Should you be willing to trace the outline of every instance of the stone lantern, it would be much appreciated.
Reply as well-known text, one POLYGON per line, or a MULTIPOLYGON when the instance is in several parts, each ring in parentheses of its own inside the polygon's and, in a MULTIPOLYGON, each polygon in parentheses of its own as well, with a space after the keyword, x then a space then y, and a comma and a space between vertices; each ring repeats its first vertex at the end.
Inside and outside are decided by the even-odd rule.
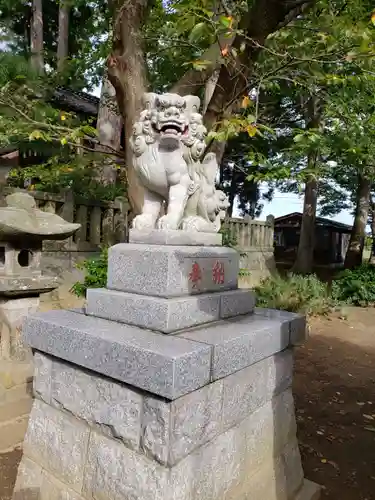
MULTIPOLYGON (((42 240, 59 240, 66 239, 79 229, 80 225, 68 223, 58 216, 37 209, 34 198, 28 194, 18 192, 6 197, 6 207, 0 209, 0 426, 4 426, 8 422, 11 428, 1 430, 0 451, 16 443, 8 442, 11 434, 17 436, 17 430, 14 434, 14 419, 19 419, 21 413, 27 413, 31 402, 28 392, 28 383, 32 370, 32 357, 30 348, 24 346, 20 338, 20 333, 23 320, 28 314, 34 312, 38 309, 41 293, 49 292, 58 286, 57 277, 43 275, 41 271, 42 240)), ((19 434, 21 439, 25 430, 21 425, 19 434)))

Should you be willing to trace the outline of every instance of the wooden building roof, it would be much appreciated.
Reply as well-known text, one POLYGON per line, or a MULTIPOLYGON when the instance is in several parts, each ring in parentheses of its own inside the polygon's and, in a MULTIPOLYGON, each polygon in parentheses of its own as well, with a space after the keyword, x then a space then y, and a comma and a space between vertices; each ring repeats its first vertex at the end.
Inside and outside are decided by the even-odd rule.
MULTIPOLYGON (((302 212, 294 212, 277 218, 276 217, 274 222, 275 228, 296 227, 296 228, 300 227, 302 218, 302 212)), ((336 230, 337 232, 348 233, 352 231, 352 226, 339 222, 331 220, 327 218, 320 217, 316 217, 316 225, 336 230)))

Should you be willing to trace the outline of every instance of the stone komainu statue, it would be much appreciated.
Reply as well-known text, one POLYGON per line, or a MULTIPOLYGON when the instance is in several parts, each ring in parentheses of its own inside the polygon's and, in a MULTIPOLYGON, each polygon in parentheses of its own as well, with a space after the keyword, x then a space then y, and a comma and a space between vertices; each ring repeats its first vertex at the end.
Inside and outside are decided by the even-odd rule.
POLYGON ((131 143, 134 154, 134 167, 145 190, 143 210, 133 221, 133 227, 138 230, 163 229, 209 232, 218 232, 229 204, 226 195, 221 191, 215 189, 215 182, 218 170, 218 165, 214 154, 207 154, 201 162, 205 148, 206 129, 203 124, 202 116, 199 112, 200 98, 193 96, 182 97, 175 94, 161 94, 148 93, 144 97, 144 109, 140 115, 139 121, 135 123, 131 143), (166 214, 159 218, 164 201, 167 205, 166 214))

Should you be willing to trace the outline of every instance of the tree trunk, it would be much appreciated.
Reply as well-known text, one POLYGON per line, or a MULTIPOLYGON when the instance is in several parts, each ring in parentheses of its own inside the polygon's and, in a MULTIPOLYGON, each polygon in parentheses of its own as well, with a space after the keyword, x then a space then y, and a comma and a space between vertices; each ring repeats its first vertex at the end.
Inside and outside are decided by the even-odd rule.
POLYGON ((304 274, 312 273, 314 261, 315 235, 315 227, 317 203, 318 182, 315 177, 312 177, 307 180, 305 188, 304 203, 299 242, 296 260, 292 268, 293 272, 304 274))
MULTIPOLYGON (((252 61, 259 50, 259 46, 265 39, 270 34, 291 22, 314 4, 316 0, 254 0, 252 9, 246 14, 242 18, 237 29, 245 32, 247 41, 252 41, 253 50, 251 59, 244 63, 244 67, 252 65, 252 61)), ((223 70, 221 47, 225 46, 229 53, 235 38, 237 43, 236 48, 239 53, 238 48, 242 45, 243 37, 237 36, 230 37, 225 36, 219 40, 220 44, 216 42, 212 45, 202 54, 201 59, 210 63, 202 69, 191 69, 172 87, 171 92, 182 95, 195 94, 203 87, 210 76, 217 70, 223 70)), ((231 83, 233 87, 237 86, 238 79, 234 71, 234 77, 231 83)), ((227 88, 223 89, 223 96, 232 88, 230 84, 227 88)))
POLYGON ((370 196, 370 200, 371 220, 371 233, 372 239, 371 252, 369 260, 369 263, 374 265, 375 263, 375 203, 373 198, 371 194, 370 196))
MULTIPOLYGON (((108 151, 113 153, 113 151, 120 151, 121 143, 121 133, 123 120, 118 108, 115 89, 109 80, 106 71, 103 77, 97 123, 97 129, 100 151, 108 151)), ((117 164, 114 156, 104 156, 102 163, 98 169, 98 174, 104 184, 115 184, 117 176, 117 164)))
POLYGON ((203 116, 206 112, 209 104, 214 93, 215 89, 219 76, 220 72, 219 70, 215 70, 213 74, 209 77, 205 85, 203 104, 202 110, 203 116))
POLYGON ((367 220, 370 206, 371 182, 362 172, 358 172, 358 183, 355 215, 348 249, 346 254, 344 266, 347 269, 352 269, 362 264, 363 251, 365 242, 367 220))
POLYGON ((268 36, 293 20, 311 5, 315 0, 298 0, 292 1, 278 0, 255 0, 251 9, 242 18, 239 25, 239 30, 244 31, 245 35, 238 33, 231 46, 233 55, 233 48, 239 56, 227 59, 227 63, 221 65, 220 73, 215 90, 204 117, 206 127, 210 130, 224 116, 232 111, 249 91, 250 80, 253 70, 253 65, 268 36))
POLYGON ((39 74, 44 74, 44 65, 43 42, 43 21, 42 0, 32 0, 32 8, 31 31, 30 35, 31 43, 31 64, 35 71, 39 74))
POLYGON ((133 166, 133 157, 129 139, 132 133, 133 125, 142 107, 142 97, 146 90, 146 72, 141 29, 152 3, 147 0, 115 0, 113 4, 114 10, 114 27, 112 51, 107 62, 109 79, 115 89, 118 106, 124 122, 125 136, 125 156, 128 187, 128 198, 132 207, 133 215, 139 214, 143 205, 143 189, 139 182, 133 166))
MULTIPOLYGON (((310 175, 306 180, 303 211, 301 223, 300 235, 296 259, 292 269, 294 273, 307 274, 313 272, 315 243, 315 229, 318 189, 318 181, 315 175, 310 175)), ((313 129, 317 129, 320 125, 320 113, 318 99, 313 95, 307 103, 306 117, 308 124, 308 128, 313 129)), ((312 151, 308 156, 308 166, 309 170, 314 169, 318 158, 318 151, 312 151)))
MULTIPOLYGON (((208 108, 210 102, 215 91, 220 72, 219 70, 216 70, 207 81, 205 86, 204 97, 203 102, 202 113, 204 116, 208 108)), ((211 152, 215 153, 218 165, 220 166, 226 149, 227 141, 223 141, 221 142, 217 141, 213 141, 209 148, 206 152, 210 151, 211 152)))
POLYGON ((63 73, 69 53, 69 23, 70 5, 69 0, 61 0, 59 8, 59 20, 57 53, 57 69, 59 73, 63 73))

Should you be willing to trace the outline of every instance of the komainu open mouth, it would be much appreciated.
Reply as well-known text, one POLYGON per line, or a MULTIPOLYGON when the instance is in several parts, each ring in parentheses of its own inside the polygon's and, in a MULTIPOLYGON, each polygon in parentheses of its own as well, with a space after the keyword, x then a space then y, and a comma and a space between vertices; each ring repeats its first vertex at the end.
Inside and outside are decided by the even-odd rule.
POLYGON ((181 136, 187 134, 188 130, 188 126, 184 125, 186 124, 181 124, 177 122, 172 122, 172 121, 163 124, 155 129, 164 135, 168 135, 181 136))
POLYGON ((182 131, 181 127, 172 123, 171 124, 167 124, 162 126, 160 130, 162 134, 167 134, 182 135, 182 131))

